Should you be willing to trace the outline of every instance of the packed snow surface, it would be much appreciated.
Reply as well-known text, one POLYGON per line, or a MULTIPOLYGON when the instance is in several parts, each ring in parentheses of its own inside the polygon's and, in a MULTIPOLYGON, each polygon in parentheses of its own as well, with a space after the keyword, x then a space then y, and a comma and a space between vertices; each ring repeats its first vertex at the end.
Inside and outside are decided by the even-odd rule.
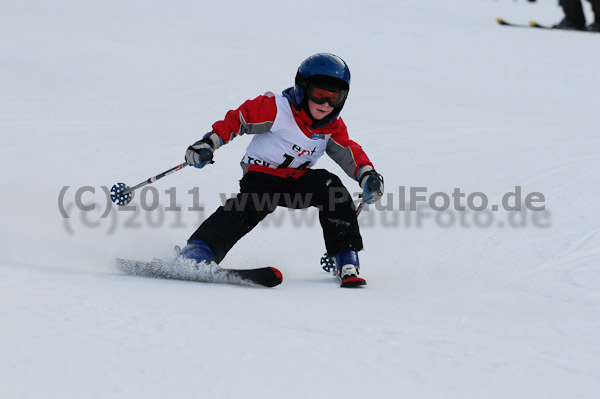
MULTIPOLYGON (((593 398, 600 392, 600 34, 499 27, 493 19, 499 16, 513 22, 555 23, 563 17, 555 1, 4 1, 0 15, 0 148, 3 194, 0 198, 0 398, 593 398), (239 162, 251 138, 239 137, 215 153, 215 164, 202 169, 186 168, 155 183, 131 203, 136 210, 108 208, 104 188, 123 181, 131 186, 182 162, 186 147, 212 128, 225 112, 267 91, 278 92, 292 85, 298 63, 313 52, 331 52, 345 58, 352 71, 352 88, 342 115, 353 139, 362 146, 385 179, 387 194, 378 210, 372 205, 359 218, 366 249, 360 254, 365 289, 346 290, 319 268, 319 260, 325 249, 315 210, 291 212, 280 208, 233 248, 222 265, 230 268, 278 267, 284 273, 283 285, 270 289, 129 277, 116 268, 115 257, 149 260, 171 256, 174 245, 182 245, 201 221, 232 193, 236 193, 241 172, 239 162), (545 209, 490 212, 492 205, 501 205, 506 193, 521 191, 523 204, 529 194, 545 209), (405 210, 412 187, 438 193, 436 206, 451 201, 447 211, 436 211, 421 200, 416 211, 405 210), (456 210, 452 203, 455 188, 464 206, 472 193, 484 193, 489 200, 488 210, 456 210)), ((360 191, 356 183, 328 158, 317 165, 339 174, 352 192, 360 191)), ((480 194, 470 197, 473 206, 481 203, 480 194)))

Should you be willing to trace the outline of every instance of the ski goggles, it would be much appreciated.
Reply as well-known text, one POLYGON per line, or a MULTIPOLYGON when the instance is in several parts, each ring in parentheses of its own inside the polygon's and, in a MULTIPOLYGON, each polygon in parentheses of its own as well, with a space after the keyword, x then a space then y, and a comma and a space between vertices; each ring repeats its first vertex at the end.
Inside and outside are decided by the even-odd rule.
POLYGON ((346 90, 338 90, 312 85, 310 85, 307 90, 308 98, 315 103, 320 105, 328 102, 333 108, 340 106, 344 102, 347 97, 348 91, 346 90))

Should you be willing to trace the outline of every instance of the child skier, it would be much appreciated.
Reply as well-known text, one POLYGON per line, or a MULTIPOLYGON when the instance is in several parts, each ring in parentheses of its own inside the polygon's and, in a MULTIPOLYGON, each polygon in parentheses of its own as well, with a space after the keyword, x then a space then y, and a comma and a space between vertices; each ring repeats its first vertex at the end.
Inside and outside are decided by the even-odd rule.
POLYGON ((349 139, 346 127, 339 114, 345 103, 350 87, 350 70, 341 58, 331 54, 319 53, 309 57, 301 63, 296 75, 295 86, 287 89, 280 95, 269 92, 242 104, 238 109, 229 111, 223 120, 213 124, 212 130, 199 141, 188 147, 184 158, 188 164, 201 168, 207 164, 205 153, 214 151, 238 136, 248 134, 253 136, 241 163, 244 174, 240 182, 240 193, 220 207, 192 234, 179 256, 199 262, 221 262, 229 250, 246 234, 278 206, 299 209, 315 206, 319 208, 319 216, 328 255, 334 258, 337 272, 342 281, 342 286, 356 286, 366 284, 365 280, 359 277, 358 253, 363 247, 355 209, 351 196, 337 176, 323 169, 310 169, 325 152, 351 177, 359 182, 366 203, 375 203, 383 194, 383 180, 359 145, 349 139))

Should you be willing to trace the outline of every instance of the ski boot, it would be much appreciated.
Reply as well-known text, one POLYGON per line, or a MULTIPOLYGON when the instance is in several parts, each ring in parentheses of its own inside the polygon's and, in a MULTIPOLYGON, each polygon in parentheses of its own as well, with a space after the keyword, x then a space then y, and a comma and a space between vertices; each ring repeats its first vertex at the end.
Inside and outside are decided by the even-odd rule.
POLYGON ((199 264, 204 264, 211 265, 214 261, 215 255, 211 247, 205 242, 201 240, 197 239, 190 242, 184 248, 179 251, 178 256, 179 258, 192 260, 199 264))
POLYGON ((341 287, 352 288, 366 285, 366 281, 362 278, 358 277, 359 271, 359 267, 358 252, 351 249, 347 249, 339 252, 334 256, 336 271, 333 273, 341 279, 341 287))

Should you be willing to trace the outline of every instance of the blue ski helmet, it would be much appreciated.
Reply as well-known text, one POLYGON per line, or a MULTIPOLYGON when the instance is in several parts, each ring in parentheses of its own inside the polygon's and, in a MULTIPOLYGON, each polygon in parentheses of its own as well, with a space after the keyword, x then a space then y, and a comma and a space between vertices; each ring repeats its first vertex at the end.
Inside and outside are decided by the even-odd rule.
MULTIPOLYGON (((317 53, 305 59, 298 68, 295 80, 293 95, 296 104, 301 104, 305 97, 306 90, 310 84, 318 84, 343 90, 349 90, 350 86, 350 72, 348 67, 344 60, 335 55, 327 53, 317 53)), ((338 107, 338 112, 343 107, 343 103, 338 107)))

